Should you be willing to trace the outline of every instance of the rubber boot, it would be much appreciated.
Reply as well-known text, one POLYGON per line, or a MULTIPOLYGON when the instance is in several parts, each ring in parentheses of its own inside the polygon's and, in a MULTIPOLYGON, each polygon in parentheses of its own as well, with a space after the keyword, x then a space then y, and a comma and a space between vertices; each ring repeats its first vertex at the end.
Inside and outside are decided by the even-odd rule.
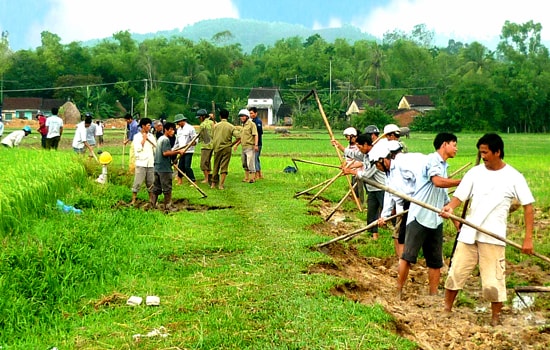
POLYGON ((154 209, 157 207, 157 203, 158 195, 151 192, 149 194, 149 202, 147 206, 147 209, 154 209))
POLYGON ((173 207, 172 202, 172 193, 167 194, 166 192, 164 195, 164 211, 166 212, 170 211, 174 211, 177 210, 173 207))

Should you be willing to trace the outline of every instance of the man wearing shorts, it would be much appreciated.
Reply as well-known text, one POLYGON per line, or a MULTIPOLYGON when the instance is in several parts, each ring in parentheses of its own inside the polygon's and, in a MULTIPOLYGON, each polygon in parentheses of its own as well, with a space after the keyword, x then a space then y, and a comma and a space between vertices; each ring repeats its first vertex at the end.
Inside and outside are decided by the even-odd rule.
MULTIPOLYGON (((397 290, 398 296, 402 298, 402 290, 407 279, 410 268, 416 261, 421 248, 425 257, 428 271, 429 295, 437 295, 440 276, 440 270, 443 265, 442 249, 443 237, 443 220, 438 214, 415 203, 411 203, 408 214, 404 248, 398 267, 397 290)), ((454 134, 446 133, 438 133, 435 138, 433 144, 436 151, 428 155, 420 173, 416 176, 416 188, 413 198, 421 202, 440 208, 450 201, 446 189, 458 185, 460 180, 447 178, 447 159, 454 158, 457 152, 457 138, 454 134)))
MULTIPOLYGON (((445 217, 464 201, 471 198, 471 208, 466 220, 505 239, 508 213, 513 199, 518 199, 524 209, 525 235, 521 252, 528 254, 533 254, 533 246, 532 235, 534 220, 533 204, 534 199, 523 175, 503 161, 504 155, 504 142, 498 134, 485 134, 478 140, 477 147, 483 162, 466 173, 461 183, 457 188, 451 201, 442 208, 442 216, 445 217)), ((491 302, 492 318, 491 322, 493 326, 500 324, 500 313, 504 302, 507 298, 505 276, 505 242, 478 231, 470 226, 464 225, 460 231, 455 252, 445 285, 445 311, 450 312, 459 290, 463 288, 473 269, 479 265, 483 297, 491 302)))

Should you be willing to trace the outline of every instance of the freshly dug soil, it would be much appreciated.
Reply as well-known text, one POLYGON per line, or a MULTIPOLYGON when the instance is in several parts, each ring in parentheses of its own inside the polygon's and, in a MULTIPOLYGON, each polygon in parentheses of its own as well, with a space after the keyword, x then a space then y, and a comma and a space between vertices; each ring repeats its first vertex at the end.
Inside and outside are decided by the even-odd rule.
MULTIPOLYGON (((521 293, 524 298, 535 298, 535 303, 529 308, 517 308, 513 306, 512 299, 517 298, 513 289, 508 290, 509 298, 503 309, 501 317, 502 325, 494 327, 490 325, 491 317, 490 303, 482 300, 479 276, 472 276, 468 284, 456 299, 452 313, 445 313, 443 299, 444 283, 448 268, 443 268, 439 296, 428 296, 427 270, 421 258, 411 269, 402 300, 396 295, 397 257, 377 258, 362 256, 357 249, 357 241, 373 239, 364 235, 347 242, 339 241, 318 249, 333 258, 333 263, 312 266, 309 272, 330 274, 354 282, 344 283, 332 289, 332 294, 341 295, 357 302, 369 305, 380 304, 394 317, 396 333, 417 343, 421 349, 548 349, 550 342, 550 326, 549 317, 550 293, 521 293), (468 301, 457 305, 465 294, 468 301)), ((550 284, 550 274, 534 262, 538 258, 534 257, 518 266, 507 262, 507 276, 514 275, 514 280, 530 286, 542 286, 550 284)), ((364 222, 349 220, 350 213, 345 213, 347 221, 342 220, 343 212, 334 214, 330 221, 313 227, 317 232, 327 236, 327 241, 333 238, 366 226, 364 222)), ((320 215, 326 216, 331 211, 330 203, 321 205, 320 215)))

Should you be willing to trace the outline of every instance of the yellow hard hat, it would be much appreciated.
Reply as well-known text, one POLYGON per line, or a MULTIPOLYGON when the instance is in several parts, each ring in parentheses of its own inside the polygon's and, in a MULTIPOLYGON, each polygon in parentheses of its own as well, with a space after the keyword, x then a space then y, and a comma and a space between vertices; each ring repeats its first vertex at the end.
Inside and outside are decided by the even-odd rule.
POLYGON ((110 164, 112 161, 112 157, 110 153, 105 151, 100 154, 99 159, 100 164, 105 165, 110 164))

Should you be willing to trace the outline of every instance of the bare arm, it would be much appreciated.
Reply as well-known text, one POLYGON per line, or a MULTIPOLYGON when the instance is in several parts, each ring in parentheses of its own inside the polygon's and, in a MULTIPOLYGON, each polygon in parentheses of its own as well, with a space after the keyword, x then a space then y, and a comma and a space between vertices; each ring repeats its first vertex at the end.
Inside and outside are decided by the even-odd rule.
POLYGON ((432 183, 437 187, 442 188, 446 188, 455 187, 459 185, 461 181, 460 179, 452 179, 439 176, 432 176, 431 179, 432 183))
POLYGON ((522 252, 526 254, 534 254, 533 240, 532 235, 534 223, 534 210, 532 204, 523 205, 524 211, 525 231, 525 235, 522 247, 522 252))

